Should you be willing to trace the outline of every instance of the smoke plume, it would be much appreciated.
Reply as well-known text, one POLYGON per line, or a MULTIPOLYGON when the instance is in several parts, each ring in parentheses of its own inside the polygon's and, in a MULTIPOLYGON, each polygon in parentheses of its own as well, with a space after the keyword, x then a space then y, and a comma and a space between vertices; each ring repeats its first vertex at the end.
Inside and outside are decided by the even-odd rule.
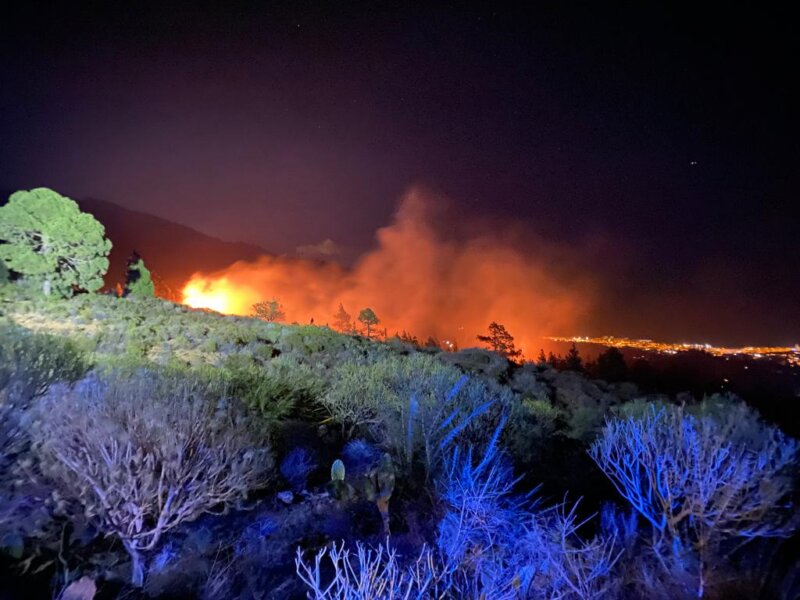
POLYGON ((475 335, 483 333, 492 320, 504 324, 530 359, 542 345, 541 336, 573 333, 590 306, 592 283, 564 266, 566 253, 528 235, 525 239, 497 233, 501 227, 453 236, 454 212, 443 210, 441 201, 421 189, 413 189, 403 198, 391 224, 377 231, 377 247, 363 255, 350 270, 329 262, 266 256, 254 262, 240 261, 219 272, 194 275, 183 289, 186 304, 232 314, 251 315, 253 303, 275 297, 281 301, 289 322, 329 324, 340 302, 355 320, 359 310, 368 306, 375 311, 389 335, 406 330, 424 340, 429 336, 452 341, 463 347, 476 345, 475 335), (450 226, 444 228, 436 219, 443 216, 450 226))

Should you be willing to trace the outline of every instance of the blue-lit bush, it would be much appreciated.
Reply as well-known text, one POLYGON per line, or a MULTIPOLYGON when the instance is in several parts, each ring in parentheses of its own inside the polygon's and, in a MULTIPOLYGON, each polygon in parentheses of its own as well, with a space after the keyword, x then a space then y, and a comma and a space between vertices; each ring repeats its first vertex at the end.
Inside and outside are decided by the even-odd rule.
POLYGON ((286 456, 281 463, 280 467, 280 471, 282 475, 289 483, 295 492, 301 492, 306 486, 308 477, 314 470, 317 466, 313 456, 309 450, 305 448, 293 448, 286 456))
POLYGON ((166 534, 214 507, 231 505, 270 479, 272 459, 258 432, 250 424, 252 420, 236 402, 211 395, 202 380, 166 377, 146 370, 131 375, 107 375, 107 380, 88 378, 74 386, 55 386, 37 402, 33 445, 41 473, 70 508, 86 518, 104 535, 118 537, 133 561, 132 584, 139 586, 143 584, 148 556, 159 547, 166 534))
POLYGON ((307 563, 299 549, 296 564, 298 575, 310 590, 310 598, 321 600, 345 598, 364 600, 402 597, 425 598, 488 598, 499 600, 534 597, 553 598, 590 598, 613 597, 617 592, 612 570, 620 554, 612 541, 599 537, 585 542, 576 532, 585 523, 577 519, 576 511, 562 506, 542 510, 527 497, 515 494, 513 470, 498 448, 502 421, 485 444, 483 453, 477 457, 470 448, 456 446, 448 452, 439 483, 440 495, 444 515, 439 524, 435 547, 401 563, 388 544, 370 550, 357 542, 354 555, 343 545, 317 553, 313 564, 307 563), (332 575, 324 575, 332 568, 332 575))
POLYGON ((725 548, 735 539, 740 543, 759 537, 786 537, 795 529, 789 496, 792 490, 791 468, 795 464, 798 444, 775 428, 765 425, 752 410, 741 404, 729 404, 726 412, 699 410, 699 416, 690 415, 683 407, 667 406, 652 407, 641 416, 609 420, 600 437, 590 448, 590 454, 621 494, 649 525, 651 548, 661 559, 694 572, 696 594, 702 597, 713 582, 714 569, 721 564, 725 548))

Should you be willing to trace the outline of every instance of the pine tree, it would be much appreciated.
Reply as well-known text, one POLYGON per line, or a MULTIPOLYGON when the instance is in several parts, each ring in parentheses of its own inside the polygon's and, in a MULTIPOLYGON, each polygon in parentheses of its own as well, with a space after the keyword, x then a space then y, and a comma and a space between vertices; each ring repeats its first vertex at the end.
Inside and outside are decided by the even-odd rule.
POLYGON ((511 360, 515 359, 521 356, 521 350, 516 349, 513 336, 508 332, 504 326, 493 321, 488 328, 490 334, 486 336, 478 335, 477 339, 487 344, 491 350, 511 360))
POLYGON ((341 302, 337 311, 333 316, 334 324, 334 328, 339 331, 345 333, 352 333, 354 329, 352 318, 350 314, 345 309, 341 302))
POLYGON ((583 362, 579 352, 574 342, 573 343, 565 358, 564 365, 567 370, 579 371, 583 371, 583 362))
POLYGON ((358 317, 358 321, 362 323, 366 328, 366 334, 368 338, 371 337, 371 331, 374 326, 380 323, 379 319, 371 308, 368 307, 361 310, 358 317))
POLYGON ((150 272, 145 265, 140 255, 134 250, 127 263, 126 281, 123 293, 124 296, 133 295, 133 296, 150 297, 154 297, 154 284, 152 280, 150 272))
POLYGON ((19 191, 11 195, 8 203, 0 208, 0 239, 6 243, 0 244, 0 258, 10 270, 20 275, 23 280, 40 287, 45 296, 54 292, 64 297, 72 296, 76 290, 96 291, 103 286, 103 277, 109 266, 108 255, 113 244, 105 237, 105 230, 102 224, 91 215, 80 211, 77 203, 47 188, 39 188, 28 191, 19 191))

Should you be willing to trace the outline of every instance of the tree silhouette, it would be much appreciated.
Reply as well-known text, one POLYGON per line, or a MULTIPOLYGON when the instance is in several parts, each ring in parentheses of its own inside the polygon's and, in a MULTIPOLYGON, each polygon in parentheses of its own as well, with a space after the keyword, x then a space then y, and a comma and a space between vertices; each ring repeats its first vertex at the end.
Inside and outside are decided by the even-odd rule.
POLYGON ((154 296, 154 284, 151 278, 150 272, 145 265, 140 255, 134 250, 127 263, 127 269, 125 286, 124 291, 125 296, 129 295, 150 297, 154 296))
POLYGON ((379 319, 371 308, 368 307, 361 310, 358 317, 358 321, 362 323, 366 328, 366 334, 368 338, 371 337, 372 327, 380 323, 379 319))
POLYGON ((259 303, 253 304, 254 316, 263 320, 270 322, 280 321, 285 319, 285 313, 282 306, 277 298, 270 299, 272 300, 257 302, 259 303))
POLYGON ((611 347, 598 356, 596 366, 597 376, 601 379, 611 382, 616 381, 622 381, 626 379, 628 375, 628 369, 623 355, 621 351, 615 347, 611 347))
POLYGON ((513 336, 508 332, 504 326, 493 321, 488 327, 489 335, 484 336, 480 335, 476 336, 478 340, 488 345, 491 350, 509 359, 514 359, 521 356, 521 350, 516 349, 513 336))
POLYGON ((577 348, 574 342, 568 352, 564 361, 564 367, 568 370, 579 371, 583 371, 583 361, 577 348))
POLYGON ((333 316, 334 324, 334 328, 345 333, 351 333, 354 329, 352 317, 345 309, 341 302, 337 311, 333 316))
POLYGON ((0 239, 6 243, 0 244, 0 258, 10 270, 19 274, 23 279, 40 286, 45 295, 55 292, 64 297, 72 296, 76 290, 96 291, 103 286, 103 277, 109 266, 108 255, 113 244, 105 237, 105 227, 90 214, 82 212, 74 201, 48 188, 38 188, 30 191, 19 191, 11 195, 7 204, 0 208, 0 239))

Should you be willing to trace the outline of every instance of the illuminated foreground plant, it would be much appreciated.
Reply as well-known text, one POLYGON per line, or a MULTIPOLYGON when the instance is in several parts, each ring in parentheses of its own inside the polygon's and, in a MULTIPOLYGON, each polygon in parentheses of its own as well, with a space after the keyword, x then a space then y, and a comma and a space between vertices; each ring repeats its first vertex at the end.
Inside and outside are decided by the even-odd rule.
POLYGON ((346 549, 343 542, 337 547, 335 543, 329 551, 326 547, 317 554, 313 565, 306 564, 298 547, 295 563, 298 576, 309 589, 308 598, 312 600, 405 600, 437 597, 432 593, 438 579, 436 563, 430 550, 424 549, 412 564, 407 566, 401 565, 395 551, 386 544, 371 550, 357 541, 355 554, 346 549), (327 583, 322 583, 323 560, 327 556, 333 568, 333 578, 327 583))
POLYGON ((601 436, 590 448, 590 455, 611 480, 617 489, 652 526, 654 547, 657 553, 665 546, 674 554, 690 548, 696 550, 699 563, 697 596, 703 596, 706 585, 706 569, 719 544, 730 538, 776 537, 789 535, 794 527, 783 510, 792 488, 788 470, 795 459, 798 447, 797 442, 759 421, 752 411, 741 405, 730 405, 724 417, 707 415, 697 417, 686 414, 681 407, 653 408, 642 417, 609 420, 601 436))
POLYGON ((297 574, 310 590, 308 597, 313 600, 463 599, 517 600, 523 598, 582 599, 615 598, 618 591, 612 571, 620 555, 613 539, 601 537, 585 540, 577 532, 586 522, 578 519, 576 509, 560 505, 547 509, 538 509, 527 497, 514 494, 515 479, 510 465, 499 450, 498 443, 503 426, 502 420, 486 444, 482 456, 475 456, 470 447, 456 446, 448 455, 439 488, 444 515, 439 524, 436 545, 402 563, 388 543, 370 551, 357 541, 355 553, 349 552, 343 544, 319 551, 313 565, 306 564, 299 549, 296 560, 297 574), (325 568, 326 555, 333 570, 325 568))
POLYGON ((151 372, 141 372, 135 376, 107 384, 90 378, 71 388, 53 388, 42 400, 39 407, 36 448, 44 475, 51 479, 59 494, 79 510, 105 534, 119 537, 132 559, 132 584, 142 586, 145 574, 145 555, 157 547, 165 533, 215 507, 223 507, 244 498, 250 489, 264 483, 273 462, 270 454, 249 426, 247 417, 228 401, 208 398, 199 384, 189 379, 177 381, 157 378, 151 372))

